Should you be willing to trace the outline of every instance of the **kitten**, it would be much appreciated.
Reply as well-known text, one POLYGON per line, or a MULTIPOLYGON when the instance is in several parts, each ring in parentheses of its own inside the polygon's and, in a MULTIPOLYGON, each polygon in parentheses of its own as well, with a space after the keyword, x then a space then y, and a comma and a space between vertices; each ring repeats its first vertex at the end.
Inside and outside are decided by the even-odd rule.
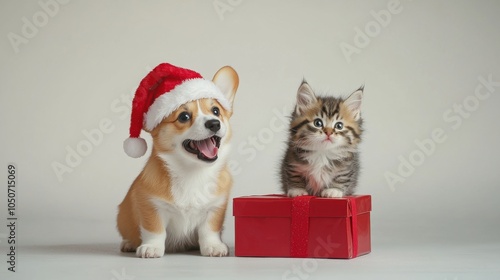
POLYGON ((291 117, 288 146, 281 165, 281 176, 282 190, 290 197, 305 195, 314 195, 324 197, 340 197, 353 194, 357 185, 359 170, 358 145, 361 141, 362 127, 362 121, 360 110, 363 93, 363 86, 351 94, 347 99, 330 97, 318 97, 304 79, 297 92, 297 103, 291 117))

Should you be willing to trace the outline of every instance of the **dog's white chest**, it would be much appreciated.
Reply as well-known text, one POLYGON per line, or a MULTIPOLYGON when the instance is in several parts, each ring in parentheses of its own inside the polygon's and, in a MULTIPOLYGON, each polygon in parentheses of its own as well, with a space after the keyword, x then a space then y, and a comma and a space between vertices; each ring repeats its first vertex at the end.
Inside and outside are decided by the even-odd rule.
POLYGON ((194 211, 206 210, 211 207, 213 207, 213 203, 217 200, 215 194, 217 189, 216 178, 211 178, 211 176, 191 176, 175 179, 174 178, 171 190, 175 206, 181 211, 189 212, 194 211))
POLYGON ((221 170, 215 165, 208 168, 204 168, 200 170, 171 170, 173 174, 171 177, 171 188, 172 200, 169 202, 156 198, 154 202, 157 207, 159 213, 167 228, 167 236, 169 232, 174 237, 190 236, 196 228, 206 220, 209 211, 214 208, 219 207, 224 203, 225 198, 217 195, 217 176, 221 170))

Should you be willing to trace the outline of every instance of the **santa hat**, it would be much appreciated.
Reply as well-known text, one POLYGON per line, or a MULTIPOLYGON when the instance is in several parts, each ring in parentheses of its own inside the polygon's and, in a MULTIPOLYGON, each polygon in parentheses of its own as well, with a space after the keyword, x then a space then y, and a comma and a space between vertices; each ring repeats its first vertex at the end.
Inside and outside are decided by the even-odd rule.
POLYGON ((130 137, 124 141, 124 149, 127 155, 134 158, 142 157, 146 152, 147 148, 146 141, 140 137, 140 133, 143 127, 150 132, 153 129, 166 117, 176 110, 182 105, 188 102, 204 98, 211 98, 215 99, 227 110, 231 110, 231 104, 216 85, 211 80, 206 80, 198 73, 189 69, 185 69, 166 63, 162 63, 155 67, 149 74, 144 77, 136 91, 132 105, 130 133, 130 137))

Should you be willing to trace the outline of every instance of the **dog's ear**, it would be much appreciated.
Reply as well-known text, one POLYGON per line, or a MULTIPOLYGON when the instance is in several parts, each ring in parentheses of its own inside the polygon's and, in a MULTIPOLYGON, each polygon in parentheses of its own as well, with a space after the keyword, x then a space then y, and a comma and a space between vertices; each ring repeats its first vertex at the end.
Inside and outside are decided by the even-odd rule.
POLYGON ((232 107, 234 99, 239 83, 239 78, 237 73, 232 67, 228 66, 224 66, 216 72, 212 80, 215 85, 219 88, 224 95, 229 101, 232 107))

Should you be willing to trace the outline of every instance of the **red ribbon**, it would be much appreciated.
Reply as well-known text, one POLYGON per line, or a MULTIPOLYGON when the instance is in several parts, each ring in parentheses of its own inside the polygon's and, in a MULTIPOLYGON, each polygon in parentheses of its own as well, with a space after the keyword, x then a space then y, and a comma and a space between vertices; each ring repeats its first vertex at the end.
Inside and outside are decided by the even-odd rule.
POLYGON ((348 200, 348 205, 351 211, 351 216, 352 246, 352 258, 354 258, 358 256, 358 233, 357 212, 357 208, 355 200, 353 197, 349 197, 348 200))
POLYGON ((308 256, 309 222, 309 210, 310 200, 315 196, 299 196, 292 199, 291 222, 290 256, 299 258, 308 256))

